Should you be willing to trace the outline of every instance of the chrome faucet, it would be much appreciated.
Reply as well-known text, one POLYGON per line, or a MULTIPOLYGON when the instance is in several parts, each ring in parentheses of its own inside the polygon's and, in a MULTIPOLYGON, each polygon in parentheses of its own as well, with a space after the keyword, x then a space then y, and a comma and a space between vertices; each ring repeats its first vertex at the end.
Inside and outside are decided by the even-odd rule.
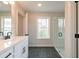
POLYGON ((4 36, 3 32, 0 32, 0 35, 1 33, 3 37, 4 36))
POLYGON ((7 36, 5 36, 5 39, 10 39, 10 37, 12 34, 12 32, 7 32, 7 36))
POLYGON ((7 32, 7 36, 13 35, 12 34, 12 32, 7 32))

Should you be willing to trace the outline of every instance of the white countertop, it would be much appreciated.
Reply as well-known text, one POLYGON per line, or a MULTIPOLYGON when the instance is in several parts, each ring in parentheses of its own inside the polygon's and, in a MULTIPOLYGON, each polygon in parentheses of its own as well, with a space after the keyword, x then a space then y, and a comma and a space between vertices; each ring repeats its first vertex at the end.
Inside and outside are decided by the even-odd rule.
POLYGON ((11 39, 3 40, 5 39, 0 39, 0 53, 1 55, 2 51, 5 51, 3 50, 8 49, 13 46, 25 39, 27 36, 14 36, 16 37, 12 37, 11 39))

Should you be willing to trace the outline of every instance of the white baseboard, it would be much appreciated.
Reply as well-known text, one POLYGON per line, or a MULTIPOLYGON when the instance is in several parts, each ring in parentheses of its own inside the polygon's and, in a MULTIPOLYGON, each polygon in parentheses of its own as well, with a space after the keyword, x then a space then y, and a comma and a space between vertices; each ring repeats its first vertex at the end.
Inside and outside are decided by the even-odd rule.
POLYGON ((29 45, 29 47, 53 47, 55 46, 49 45, 29 45))

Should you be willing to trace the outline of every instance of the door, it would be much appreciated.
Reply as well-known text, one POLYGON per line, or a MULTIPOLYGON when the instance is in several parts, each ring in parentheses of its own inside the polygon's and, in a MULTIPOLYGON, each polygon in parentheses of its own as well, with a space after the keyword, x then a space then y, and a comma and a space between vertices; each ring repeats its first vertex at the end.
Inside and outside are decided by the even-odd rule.
POLYGON ((79 8, 79 5, 78 7, 79 3, 78 1, 75 1, 75 5, 76 9, 75 7, 76 17, 76 36, 75 34, 76 42, 76 58, 78 58, 79 56, 79 10, 78 12, 79 8))
POLYGON ((78 57, 79 59, 79 1, 75 2, 76 4, 76 34, 78 34, 78 38, 76 38, 76 57, 78 57))

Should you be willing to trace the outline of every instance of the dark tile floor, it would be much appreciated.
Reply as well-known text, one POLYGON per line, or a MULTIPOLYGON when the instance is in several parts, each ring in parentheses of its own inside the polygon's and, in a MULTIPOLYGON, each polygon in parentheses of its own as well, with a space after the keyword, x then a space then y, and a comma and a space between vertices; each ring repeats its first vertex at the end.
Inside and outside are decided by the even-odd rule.
POLYGON ((61 57, 55 49, 54 47, 48 47, 50 48, 46 47, 42 48, 44 47, 30 47, 29 50, 29 58, 61 58, 61 57))

